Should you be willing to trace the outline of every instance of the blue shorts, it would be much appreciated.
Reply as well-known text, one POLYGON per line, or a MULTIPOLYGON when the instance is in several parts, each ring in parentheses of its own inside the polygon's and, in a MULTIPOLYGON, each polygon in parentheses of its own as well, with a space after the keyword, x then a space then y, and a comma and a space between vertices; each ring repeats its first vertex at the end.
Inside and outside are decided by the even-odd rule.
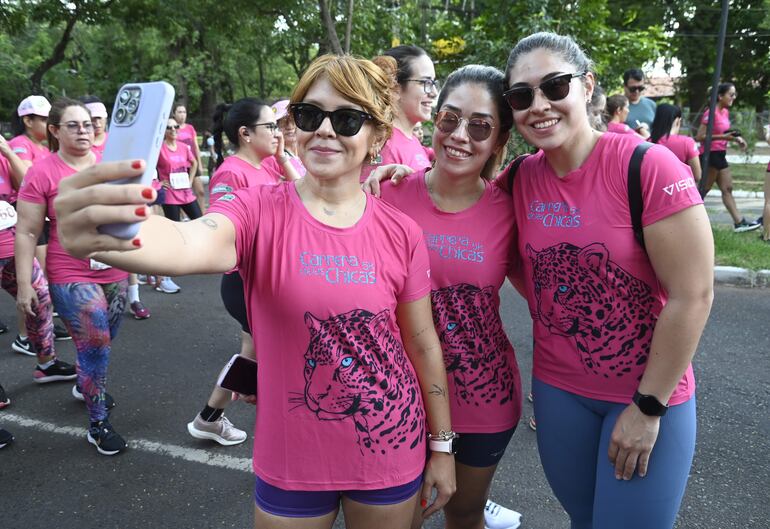
POLYGON ((156 191, 157 193, 156 200, 153 202, 148 205, 150 206, 159 205, 161 206, 165 204, 166 188, 162 187, 156 191))
POLYGON ((422 484, 422 474, 417 479, 406 484, 389 488, 373 490, 319 491, 290 491, 275 487, 256 477, 255 492, 255 501, 258 507, 263 511, 276 516, 296 518, 306 518, 323 516, 335 511, 339 508, 341 497, 345 496, 354 501, 370 505, 391 505, 401 503, 411 498, 419 491, 422 484))
POLYGON ((483 468, 496 465, 502 458, 516 428, 516 425, 512 428, 503 432, 493 433, 460 433, 457 442, 457 452, 455 455, 456 462, 473 467, 483 468))

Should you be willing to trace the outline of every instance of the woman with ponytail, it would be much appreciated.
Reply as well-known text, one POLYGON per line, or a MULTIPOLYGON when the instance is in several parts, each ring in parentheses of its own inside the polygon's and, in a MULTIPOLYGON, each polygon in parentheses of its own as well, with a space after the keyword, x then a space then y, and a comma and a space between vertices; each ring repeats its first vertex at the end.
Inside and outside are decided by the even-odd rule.
POLYGON ((701 175, 701 167, 697 145, 691 137, 679 134, 682 116, 682 110, 677 106, 664 103, 657 106, 649 141, 653 143, 663 145, 673 152, 682 162, 690 166, 695 181, 699 183, 701 175))

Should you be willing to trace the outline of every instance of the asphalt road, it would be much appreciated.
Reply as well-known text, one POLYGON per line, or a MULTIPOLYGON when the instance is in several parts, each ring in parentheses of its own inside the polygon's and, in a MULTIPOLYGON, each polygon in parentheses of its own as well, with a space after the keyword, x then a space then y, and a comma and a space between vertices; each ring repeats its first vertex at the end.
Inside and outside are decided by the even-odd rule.
MULTIPOLYGON (((250 442, 227 448, 190 438, 184 426, 202 407, 220 367, 238 348, 238 328, 221 307, 218 292, 218 278, 197 276, 178 280, 183 292, 167 296, 142 287, 142 299, 152 310, 152 318, 143 322, 127 318, 114 345, 108 388, 118 403, 111 421, 132 446, 126 453, 110 458, 98 455, 85 439, 85 406, 70 396, 71 383, 36 385, 31 380, 34 359, 11 352, 12 333, 0 336, 0 380, 12 398, 12 405, 0 412, 0 425, 16 433, 16 442, 0 451, 0 528, 189 528, 252 527, 252 476, 249 471, 250 442)), ((699 415, 698 446, 687 493, 677 529, 767 529, 770 525, 770 359, 770 291, 718 288, 713 312, 696 360, 699 415)), ((567 529, 568 520, 544 479, 536 451, 535 434, 525 425, 532 406, 525 402, 523 419, 501 464, 491 494, 496 501, 524 512, 524 529, 567 529)), ((504 322, 518 350, 526 393, 531 366, 531 341, 527 306, 508 286, 503 295, 504 322)), ((252 429, 254 408, 236 402, 226 413, 238 427, 252 429)), ((0 317, 12 322, 14 313, 11 298, 0 297, 0 317)), ((70 341, 56 344, 63 360, 74 361, 74 349, 70 341)), ((442 527, 439 516, 425 525, 429 529, 442 527)))

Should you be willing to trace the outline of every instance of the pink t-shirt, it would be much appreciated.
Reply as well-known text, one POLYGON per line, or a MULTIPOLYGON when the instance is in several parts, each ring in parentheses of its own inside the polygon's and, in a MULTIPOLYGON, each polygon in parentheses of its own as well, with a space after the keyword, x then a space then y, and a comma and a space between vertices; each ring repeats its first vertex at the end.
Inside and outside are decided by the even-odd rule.
MULTIPOLYGON (((731 125, 729 117, 729 111, 727 108, 721 109, 717 108, 715 114, 712 133, 714 135, 724 134, 728 129, 729 131, 731 125)), ((711 147, 711 151, 727 151, 727 140, 712 140, 711 147)), ((708 124, 709 115, 710 113, 707 108, 701 120, 701 124, 706 125, 708 124)), ((705 142, 701 144, 699 151, 702 154, 705 150, 705 142)))
POLYGON ((624 123, 609 122, 607 125, 607 132, 618 134, 624 134, 633 135, 637 137, 641 137, 632 129, 624 123))
POLYGON ((37 162, 28 170, 19 192, 19 200, 46 206, 46 215, 51 221, 46 264, 47 276, 51 284, 82 282, 105 284, 123 280, 127 278, 128 274, 122 270, 111 268, 103 270, 91 269, 99 265, 94 265, 90 259, 80 259, 73 257, 64 250, 58 239, 56 212, 53 206, 53 202, 58 193, 58 185, 61 180, 78 172, 68 165, 57 155, 52 155, 47 158, 37 162))
MULTIPOLYGON (((286 176, 284 169, 274 156, 271 156, 262 161, 262 167, 275 176, 276 180, 276 183, 286 176)), ((292 165, 299 175, 303 178, 306 173, 306 169, 299 158, 295 156, 290 156, 289 160, 292 165)))
POLYGON ((51 154, 47 146, 38 144, 34 142, 24 134, 21 134, 8 141, 9 147, 10 145, 13 151, 21 160, 30 161, 34 163, 41 159, 47 158, 51 154))
POLYGON ((698 149, 694 139, 688 136, 678 135, 668 135, 660 138, 657 143, 666 147, 674 153, 678 159, 684 163, 686 163, 690 160, 698 157, 698 149))
MULTIPOLYGON (((158 181, 162 182, 169 182, 171 173, 189 173, 189 170, 195 158, 193 152, 185 143, 177 142, 176 146, 176 150, 171 150, 164 141, 161 148, 157 164, 158 181)), ((191 188, 181 189, 173 189, 167 186, 165 196, 165 204, 172 205, 188 204, 196 200, 195 196, 191 188)))
POLYGON ((380 153, 381 161, 377 164, 364 164, 362 168, 361 177, 361 182, 365 181, 368 176, 378 165, 397 164, 402 164, 408 166, 416 171, 428 168, 432 166, 425 148, 416 137, 408 138, 404 134, 400 129, 393 127, 392 135, 385 144, 380 153))
POLYGON ((499 291, 511 267, 514 248, 513 206, 509 195, 493 184, 487 182, 485 191, 476 204, 460 212, 450 213, 439 210, 430 198, 423 170, 411 175, 397 186, 385 181, 382 187, 382 198, 408 215, 420 225, 427 243, 431 272, 431 295, 436 331, 441 341, 448 378, 453 430, 463 433, 495 433, 510 429, 517 424, 521 414, 521 387, 519 370, 513 348, 505 333, 499 311, 500 305, 499 291))
POLYGON ((108 137, 108 133, 106 131, 104 134, 104 140, 100 145, 92 144, 92 151, 99 155, 100 157, 103 156, 104 150, 105 149, 108 137))
MULTIPOLYGON (((10 164, 4 156, 0 155, 0 200, 9 203, 8 207, 3 205, 0 209, 0 217, 8 213, 15 214, 15 211, 6 213, 5 208, 10 207, 11 197, 16 195, 12 185, 11 177, 10 164)), ((11 227, 6 229, 0 230, 0 259, 5 259, 14 256, 14 246, 15 228, 11 227)))
POLYGON ((197 133, 193 125, 186 123, 180 126, 180 129, 178 129, 177 137, 177 141, 185 144, 190 147, 190 150, 195 154, 195 147, 197 143, 197 133))
POLYGON ((352 228, 332 228, 315 220, 304 207, 292 182, 279 185, 249 187, 221 197, 208 211, 224 214, 233 222, 236 232, 237 265, 243 278, 246 304, 259 365, 253 464, 255 473, 269 484, 289 490, 379 489, 409 483, 423 472, 426 453, 425 413, 416 376, 404 350, 395 317, 396 305, 421 299, 430 293, 428 257, 419 227, 407 216, 381 201, 368 197, 364 215, 352 228))
POLYGON ((256 168, 252 165, 244 160, 235 156, 229 156, 224 161, 220 167, 216 170, 209 183, 210 200, 210 204, 212 204, 223 195, 244 188, 259 185, 274 185, 278 183, 273 173, 267 170, 264 159, 260 168, 256 168))
MULTIPOLYGON (((557 177, 541 151, 527 158, 521 163, 514 180, 513 197, 525 291, 533 321, 534 352, 533 375, 546 383, 582 396, 614 402, 629 403, 645 369, 655 323, 666 301, 666 294, 658 280, 645 252, 634 238, 628 200, 627 177, 631 155, 639 140, 628 135, 604 134, 582 166, 561 178, 557 177)), ((702 202, 689 168, 662 146, 653 145, 644 156, 641 169, 643 204, 642 224, 647 226, 687 208, 702 202)), ((679 404, 690 398, 696 386, 690 365, 670 399, 670 404, 679 404)))

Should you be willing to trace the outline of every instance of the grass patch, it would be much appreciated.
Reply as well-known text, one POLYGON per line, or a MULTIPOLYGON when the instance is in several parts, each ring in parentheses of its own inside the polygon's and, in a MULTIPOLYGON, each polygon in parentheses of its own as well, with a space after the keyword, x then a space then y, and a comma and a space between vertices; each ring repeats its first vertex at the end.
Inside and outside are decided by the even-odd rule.
POLYGON ((733 178, 734 189, 738 189, 746 191, 756 191, 758 192, 763 190, 763 185, 766 173, 767 165, 763 164, 730 164, 730 168, 733 178))
POLYGON ((735 266, 755 270, 770 269, 770 243, 761 241, 758 236, 760 230, 735 234, 730 227, 712 226, 715 245, 715 264, 722 266, 735 266))

